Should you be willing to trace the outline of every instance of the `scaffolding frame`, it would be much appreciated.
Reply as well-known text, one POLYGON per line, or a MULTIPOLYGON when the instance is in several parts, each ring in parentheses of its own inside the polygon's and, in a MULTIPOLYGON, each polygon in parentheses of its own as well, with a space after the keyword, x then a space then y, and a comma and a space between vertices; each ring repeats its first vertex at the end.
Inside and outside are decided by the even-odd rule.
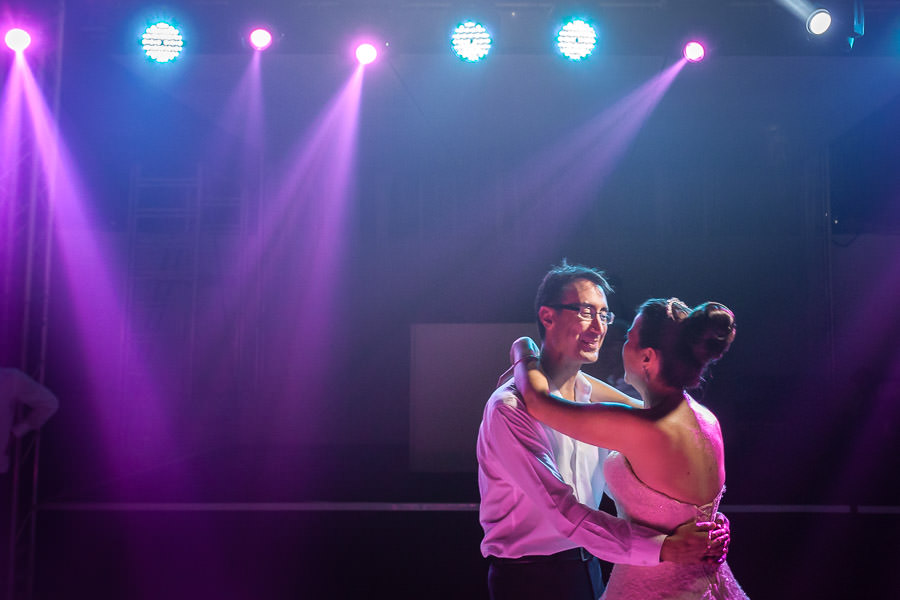
MULTIPOLYGON (((22 203, 12 194, 7 195, 10 201, 0 208, 0 217, 5 218, 4 278, 2 284, 4 317, 12 324, 20 317, 17 338, 16 365, 39 382, 44 384, 46 372, 49 305, 53 259, 54 200, 49 192, 59 174, 58 170, 46 174, 42 183, 40 158, 34 140, 30 140, 15 173, 20 173, 22 164, 27 163, 27 195, 22 203)), ((11 460, 12 476, 6 596, 7 600, 29 599, 33 597, 37 540, 37 527, 41 437, 39 430, 13 444, 11 460)), ((61 96, 61 85, 66 7, 66 0, 58 0, 56 6, 56 36, 54 52, 49 54, 37 78, 51 99, 51 116, 58 121, 61 96), (49 83, 43 79, 49 72, 51 76, 49 83)), ((58 156, 51 156, 48 163, 55 168, 59 165, 58 156)))

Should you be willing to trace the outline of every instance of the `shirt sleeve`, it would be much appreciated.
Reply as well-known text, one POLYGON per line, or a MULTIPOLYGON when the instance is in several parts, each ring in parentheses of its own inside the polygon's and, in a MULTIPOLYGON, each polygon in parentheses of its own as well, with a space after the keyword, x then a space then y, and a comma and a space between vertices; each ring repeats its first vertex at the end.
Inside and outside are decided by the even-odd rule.
POLYGON ((55 395, 42 385, 21 372, 17 371, 16 384, 17 391, 16 400, 28 407, 27 414, 12 427, 12 433, 17 437, 21 437, 31 431, 39 429, 58 410, 58 400, 55 395))
POLYGON ((493 450, 511 478, 541 511, 546 521, 577 546, 583 547, 596 556, 610 562, 645 566, 658 564, 661 549, 665 534, 612 516, 602 511, 592 509, 578 502, 572 487, 563 481, 556 466, 547 436, 541 427, 520 406, 511 406, 501 402, 496 407, 490 422, 490 434, 494 446, 493 450))

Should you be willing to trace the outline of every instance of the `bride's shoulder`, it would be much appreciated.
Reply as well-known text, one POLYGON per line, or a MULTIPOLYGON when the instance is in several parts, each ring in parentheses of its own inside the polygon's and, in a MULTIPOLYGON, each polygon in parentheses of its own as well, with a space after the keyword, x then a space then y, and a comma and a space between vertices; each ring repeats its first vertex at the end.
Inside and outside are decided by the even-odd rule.
POLYGON ((688 405, 697 418, 705 421, 718 423, 718 421, 714 413, 708 408, 690 396, 688 394, 688 405))
POLYGON ((721 431, 718 419, 712 411, 692 398, 689 398, 688 406, 693 414, 700 429, 710 434, 716 434, 721 435, 721 431))

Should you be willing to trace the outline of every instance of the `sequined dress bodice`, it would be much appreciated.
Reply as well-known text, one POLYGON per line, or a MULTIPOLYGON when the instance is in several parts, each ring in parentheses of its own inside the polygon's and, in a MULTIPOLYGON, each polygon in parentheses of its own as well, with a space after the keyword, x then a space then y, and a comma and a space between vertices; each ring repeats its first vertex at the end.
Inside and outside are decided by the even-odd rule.
MULTIPOLYGON (((601 600, 706 599, 747 599, 746 595, 734 578, 726 562, 720 565, 687 565, 664 562, 656 566, 646 567, 618 564, 614 566, 606 592, 601 600)), ((724 488, 712 502, 699 506, 678 501, 647 486, 635 475, 627 459, 619 452, 611 452, 604 463, 604 472, 608 487, 616 503, 619 517, 662 531, 670 532, 684 522, 694 520, 708 520, 716 513, 724 488)))

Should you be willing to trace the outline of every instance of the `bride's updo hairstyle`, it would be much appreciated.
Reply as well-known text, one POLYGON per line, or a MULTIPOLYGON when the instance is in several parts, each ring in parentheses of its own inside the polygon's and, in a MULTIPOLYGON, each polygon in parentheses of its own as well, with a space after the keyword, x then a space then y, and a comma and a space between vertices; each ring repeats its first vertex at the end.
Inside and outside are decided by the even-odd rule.
POLYGON ((643 348, 650 347, 659 351, 661 356, 661 376, 664 382, 671 387, 689 389, 697 387, 707 368, 725 354, 734 339, 736 331, 734 313, 720 303, 706 302, 692 309, 676 298, 664 299, 652 299, 645 302, 638 311, 642 318, 638 344, 643 348))

